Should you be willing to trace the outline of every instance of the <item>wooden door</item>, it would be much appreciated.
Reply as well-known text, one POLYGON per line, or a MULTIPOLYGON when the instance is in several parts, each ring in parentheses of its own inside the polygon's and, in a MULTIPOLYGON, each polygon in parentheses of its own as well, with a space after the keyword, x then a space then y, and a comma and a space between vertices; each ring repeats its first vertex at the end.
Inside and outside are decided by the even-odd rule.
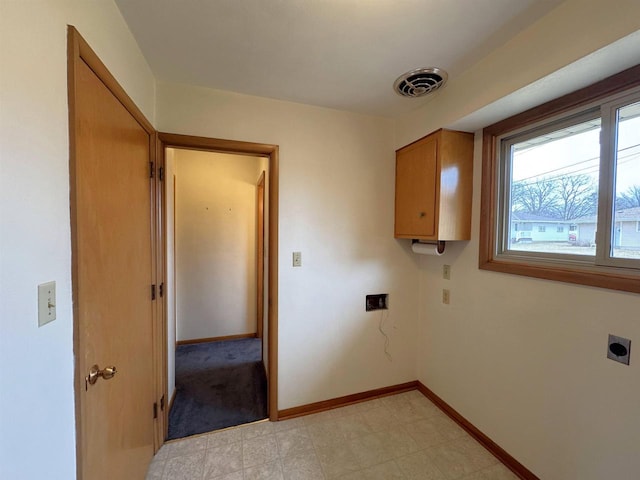
POLYGON ((437 138, 429 137, 413 145, 397 152, 396 163, 396 192, 395 215, 395 236, 416 237, 427 237, 436 235, 437 157, 437 138))
POLYGON ((150 135, 82 59, 75 61, 75 95, 73 108, 74 146, 71 169, 74 282, 74 307, 76 319, 77 394, 79 471, 83 480, 143 479, 154 450, 154 406, 153 319, 151 288, 153 275, 152 246, 152 186, 150 176, 150 135), (85 384, 83 377, 95 363, 101 368, 115 366, 117 370, 112 379, 97 378, 96 384, 85 384))

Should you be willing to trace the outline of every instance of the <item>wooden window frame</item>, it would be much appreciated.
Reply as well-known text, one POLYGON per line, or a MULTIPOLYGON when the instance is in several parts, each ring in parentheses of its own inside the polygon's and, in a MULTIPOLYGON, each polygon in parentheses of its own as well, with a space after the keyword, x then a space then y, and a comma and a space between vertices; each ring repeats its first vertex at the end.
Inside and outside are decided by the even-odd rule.
POLYGON ((640 293, 640 272, 636 269, 594 265, 582 265, 564 261, 557 262, 541 260, 505 259, 497 256, 497 250, 499 231, 497 227, 499 201, 497 195, 499 188, 499 137, 508 133, 586 106, 633 88, 640 86, 640 64, 594 84, 498 122, 483 129, 480 229, 479 262, 480 269, 590 286, 630 292, 640 293))

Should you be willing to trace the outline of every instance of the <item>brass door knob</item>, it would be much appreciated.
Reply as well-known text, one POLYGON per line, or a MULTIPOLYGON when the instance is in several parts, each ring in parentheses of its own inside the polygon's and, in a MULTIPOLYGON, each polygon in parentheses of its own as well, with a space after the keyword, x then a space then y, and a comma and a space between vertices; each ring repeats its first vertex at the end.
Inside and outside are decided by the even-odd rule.
POLYGON ((116 366, 110 366, 105 368, 101 370, 97 364, 91 367, 88 374, 85 378, 85 388, 87 389, 89 385, 95 384, 99 377, 101 377, 106 380, 112 379, 117 372, 116 366))

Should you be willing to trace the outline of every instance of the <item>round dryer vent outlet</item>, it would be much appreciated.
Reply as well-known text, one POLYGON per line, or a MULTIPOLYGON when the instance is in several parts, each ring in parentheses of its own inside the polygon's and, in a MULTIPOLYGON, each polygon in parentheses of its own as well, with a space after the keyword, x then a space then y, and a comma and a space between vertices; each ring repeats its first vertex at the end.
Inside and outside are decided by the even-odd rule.
POLYGON ((394 89, 399 95, 412 98, 425 96, 429 94, 443 86, 447 80, 448 76, 445 70, 435 67, 427 67, 413 70, 402 75, 394 82, 394 89))

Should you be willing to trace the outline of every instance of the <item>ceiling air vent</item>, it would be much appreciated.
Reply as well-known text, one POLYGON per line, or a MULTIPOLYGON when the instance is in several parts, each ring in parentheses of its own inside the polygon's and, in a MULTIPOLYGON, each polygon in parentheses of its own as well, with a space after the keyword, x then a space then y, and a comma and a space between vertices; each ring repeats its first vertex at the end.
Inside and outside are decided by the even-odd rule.
POLYGON ((436 67, 427 67, 413 70, 402 75, 394 82, 394 90, 400 95, 406 97, 419 97, 424 96, 438 89, 444 85, 448 77, 447 73, 443 70, 436 67))

